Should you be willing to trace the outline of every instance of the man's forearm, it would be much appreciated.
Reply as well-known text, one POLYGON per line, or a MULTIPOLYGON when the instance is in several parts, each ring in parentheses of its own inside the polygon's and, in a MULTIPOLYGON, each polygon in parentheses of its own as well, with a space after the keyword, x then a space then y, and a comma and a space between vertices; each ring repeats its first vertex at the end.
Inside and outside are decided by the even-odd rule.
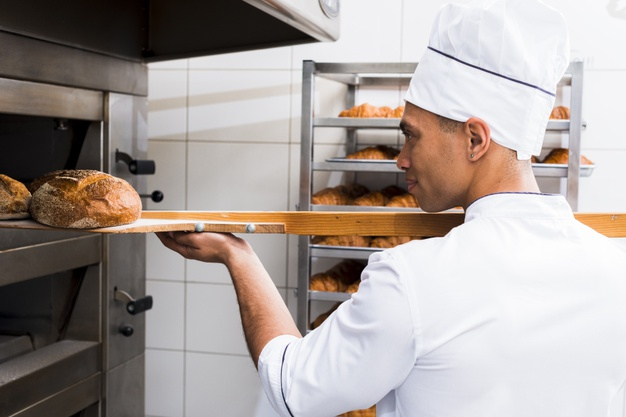
POLYGON ((237 295, 244 333, 250 353, 256 367, 261 352, 264 346, 275 337, 286 334, 290 335, 301 336, 285 303, 274 283, 258 258, 246 244, 244 249, 238 250, 228 262, 227 266, 231 275, 237 295))

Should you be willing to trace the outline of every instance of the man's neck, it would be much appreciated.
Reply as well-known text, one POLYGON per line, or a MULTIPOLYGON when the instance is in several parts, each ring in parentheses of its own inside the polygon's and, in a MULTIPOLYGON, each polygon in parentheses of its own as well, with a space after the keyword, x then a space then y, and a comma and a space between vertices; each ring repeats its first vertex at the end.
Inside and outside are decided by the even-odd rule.
POLYGON ((540 190, 534 175, 530 161, 507 160, 506 158, 486 158, 477 164, 474 179, 468 190, 466 201, 463 207, 466 208, 473 202, 482 197, 490 194, 506 192, 527 192, 538 193, 540 190))

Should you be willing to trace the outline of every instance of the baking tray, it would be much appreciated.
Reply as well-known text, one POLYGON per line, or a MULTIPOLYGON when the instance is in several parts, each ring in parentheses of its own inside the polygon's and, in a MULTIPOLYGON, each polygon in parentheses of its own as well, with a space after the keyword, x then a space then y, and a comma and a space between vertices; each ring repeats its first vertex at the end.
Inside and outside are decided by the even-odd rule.
MULTIPOLYGON (((567 177, 568 168, 568 164, 552 164, 534 163, 532 164, 534 175, 541 177, 567 177)), ((593 172, 595 168, 595 164, 590 165, 580 165, 580 177, 589 177, 593 172)))
MULTIPOLYGON (((396 171, 400 172, 396 165, 396 160, 351 159, 343 157, 337 157, 333 158, 327 158, 324 163, 315 164, 314 168, 320 170, 331 170, 335 169, 342 170, 365 171, 396 171)), ((533 163, 532 166, 535 176, 540 177, 558 177, 567 178, 568 164, 553 164, 533 163)), ((589 165, 580 165, 580 177, 587 177, 591 176, 595 168, 595 164, 589 165)))
POLYGON ((396 161, 394 160, 357 159, 348 159, 344 157, 342 158, 330 158, 323 161, 314 162, 312 168, 319 171, 342 171, 365 172, 387 172, 400 173, 403 171, 396 167, 396 161))
POLYGON ((327 162, 336 163, 353 163, 357 164, 370 163, 375 163, 391 165, 395 165, 397 160, 379 159, 351 159, 343 157, 337 157, 335 158, 330 158, 326 159, 327 162))
MULTIPOLYGON (((352 128, 371 129, 399 129, 401 118, 361 118, 339 117, 319 117, 313 119, 313 126, 318 127, 352 128)), ((560 120, 552 119, 548 121, 546 129, 549 131, 562 132, 570 131, 570 120, 560 120)), ((583 129, 587 126, 583 123, 583 129)))

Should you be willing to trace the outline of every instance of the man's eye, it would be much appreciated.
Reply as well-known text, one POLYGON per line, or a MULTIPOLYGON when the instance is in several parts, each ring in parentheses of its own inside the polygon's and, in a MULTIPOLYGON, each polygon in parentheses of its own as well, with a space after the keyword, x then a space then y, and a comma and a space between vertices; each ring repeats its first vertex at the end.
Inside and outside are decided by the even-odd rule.
POLYGON ((402 132, 402 134, 405 138, 405 141, 409 141, 412 137, 412 135, 411 134, 406 132, 402 132))

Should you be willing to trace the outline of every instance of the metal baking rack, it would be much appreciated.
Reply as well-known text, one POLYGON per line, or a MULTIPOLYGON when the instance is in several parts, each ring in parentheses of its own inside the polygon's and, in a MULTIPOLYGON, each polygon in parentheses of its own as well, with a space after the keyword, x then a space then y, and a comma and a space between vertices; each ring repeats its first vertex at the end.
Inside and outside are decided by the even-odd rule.
MULTIPOLYGON (((394 89, 400 92, 406 89, 418 63, 320 63, 306 60, 303 64, 300 187, 298 210, 304 211, 387 211, 391 208, 378 207, 311 205, 311 198, 314 188, 314 173, 323 171, 355 174, 360 173, 381 173, 398 176, 402 174, 394 161, 355 160, 343 158, 314 159, 316 131, 324 128, 345 129, 346 154, 357 150, 358 143, 357 132, 370 130, 387 131, 399 131, 400 118, 359 118, 315 116, 316 102, 320 97, 315 85, 318 79, 330 80, 346 86, 345 109, 356 105, 357 93, 362 89, 394 89)), ((580 165, 581 135, 585 125, 582 119, 582 102, 583 62, 572 62, 558 85, 559 90, 569 89, 570 120, 549 120, 546 131, 567 135, 569 151, 569 164, 533 164, 533 171, 537 177, 565 178, 567 182, 565 197, 575 212, 578 208, 579 178, 592 175, 595 165, 580 165)), ((350 295, 309 291, 309 278, 311 274, 311 260, 315 258, 336 258, 367 259, 377 248, 349 248, 312 245, 309 236, 299 236, 298 275, 298 301, 297 322, 301 332, 306 332, 311 321, 311 301, 329 301, 349 299, 350 295)), ((420 209, 394 208, 391 211, 421 211, 420 209)))

